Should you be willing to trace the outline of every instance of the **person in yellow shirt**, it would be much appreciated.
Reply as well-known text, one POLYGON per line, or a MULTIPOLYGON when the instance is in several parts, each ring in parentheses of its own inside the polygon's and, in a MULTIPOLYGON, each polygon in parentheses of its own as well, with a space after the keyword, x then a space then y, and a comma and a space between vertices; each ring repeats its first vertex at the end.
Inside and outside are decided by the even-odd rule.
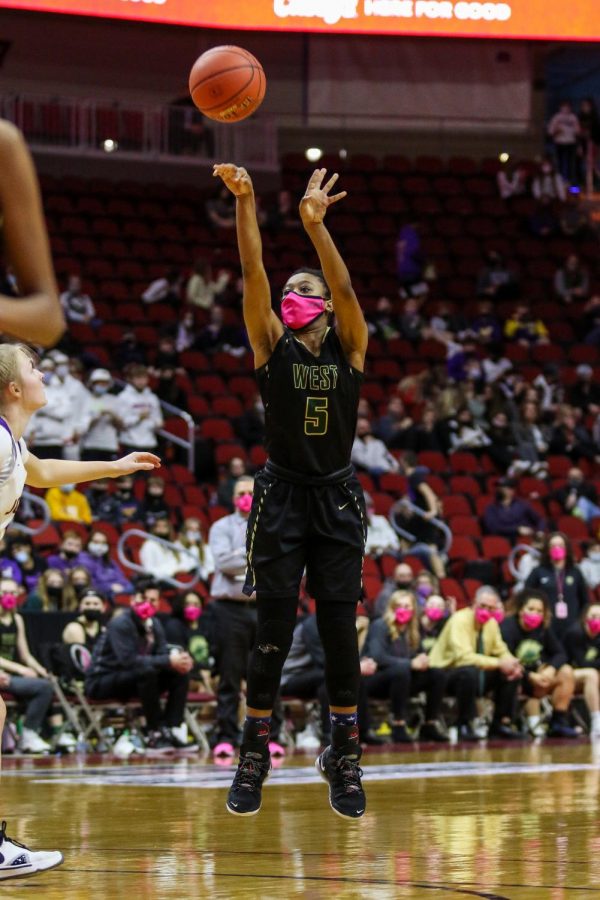
POLYGON ((459 739, 472 740, 475 736, 469 725, 476 713, 475 698, 493 691, 495 712, 487 737, 511 739, 520 737, 511 727, 519 684, 523 671, 521 665, 508 649, 501 636, 499 624, 503 616, 502 606, 498 593, 491 586, 482 586, 477 590, 471 607, 459 610, 450 617, 429 654, 430 667, 450 669, 447 691, 456 695, 459 712, 459 739))
POLYGON ((92 513, 86 496, 81 492, 77 490, 74 484, 66 484, 59 487, 52 487, 46 492, 45 499, 49 507, 51 519, 55 521, 69 521, 90 524, 92 520, 92 513))

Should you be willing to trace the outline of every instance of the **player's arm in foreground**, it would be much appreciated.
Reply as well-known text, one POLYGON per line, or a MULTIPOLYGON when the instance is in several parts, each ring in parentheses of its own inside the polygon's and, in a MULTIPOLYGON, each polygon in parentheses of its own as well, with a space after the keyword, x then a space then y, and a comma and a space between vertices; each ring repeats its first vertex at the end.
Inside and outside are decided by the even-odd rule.
POLYGON ((161 459, 152 453, 143 451, 135 451, 115 461, 91 461, 87 462, 51 459, 39 459, 30 452, 27 459, 26 466, 27 475, 26 482, 30 486, 38 488, 56 487, 65 484, 85 482, 108 477, 115 478, 141 471, 146 471, 161 467, 161 459))
POLYGON ((22 296, 16 299, 0 294, 0 331, 31 343, 47 346, 55 344, 63 333, 65 326, 52 266, 49 243, 45 226, 38 182, 31 157, 20 131, 9 123, 0 120, 0 212, 3 222, 3 233, 7 258, 13 267, 22 296))
POLYGON ((317 252, 325 279, 330 289, 333 306, 336 318, 336 328, 343 348, 351 365, 358 370, 363 371, 368 339, 368 329, 360 306, 353 288, 348 270, 324 222, 324 218, 329 206, 345 197, 345 190, 330 197, 329 192, 337 182, 338 175, 334 174, 323 187, 322 183, 326 173, 326 169, 316 169, 310 178, 305 193, 300 202, 300 216, 304 227, 317 252))
POLYGON ((272 310, 270 288, 262 257, 262 243, 256 213, 255 199, 252 182, 246 170, 231 164, 214 165, 213 175, 220 177, 236 198, 236 224, 238 245, 243 278, 243 314, 250 342, 255 358, 255 366, 258 368, 268 361, 277 342, 283 333, 282 323, 272 310))

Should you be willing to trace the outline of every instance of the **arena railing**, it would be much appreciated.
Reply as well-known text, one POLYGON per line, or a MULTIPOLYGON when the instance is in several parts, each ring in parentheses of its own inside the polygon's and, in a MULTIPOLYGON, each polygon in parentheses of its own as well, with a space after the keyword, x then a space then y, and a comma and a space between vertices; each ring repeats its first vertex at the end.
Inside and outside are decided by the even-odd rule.
POLYGON ((23 522, 17 521, 13 521, 9 526, 11 531, 17 531, 32 536, 42 533, 48 526, 51 520, 50 509, 44 498, 24 489, 21 499, 21 508, 27 509, 26 516, 27 519, 41 518, 40 524, 33 528, 23 522), (33 506, 38 507, 41 512, 41 516, 37 517, 32 514, 30 507, 33 506))
POLYGON ((450 548, 452 543, 452 533, 447 524, 437 517, 428 518, 426 512, 406 498, 401 498, 393 504, 389 511, 388 516, 391 525, 399 536, 412 543, 416 543, 417 539, 415 535, 400 526, 397 522, 395 517, 397 512, 408 509, 413 514, 419 517, 427 520, 430 525, 441 531, 444 537, 444 545, 441 550, 442 554, 446 554, 450 548))
POLYGON ((184 164, 211 164, 216 159, 242 159, 255 169, 274 170, 278 168, 277 128, 272 117, 260 115, 239 123, 233 129, 228 125, 210 121, 190 105, 150 105, 116 102, 92 98, 47 96, 38 94, 7 94, 0 97, 0 116, 13 122, 22 130, 31 148, 36 151, 63 154, 136 159, 155 162, 176 160, 184 164))
POLYGON ((520 543, 514 546, 511 551, 507 561, 508 569, 517 582, 523 577, 520 574, 517 567, 517 557, 521 556, 523 553, 527 553, 532 556, 537 560, 539 560, 541 556, 540 551, 530 545, 520 543))
MULTIPOLYGON (((125 546, 129 539, 133 537, 147 539, 151 540, 158 543, 179 554, 183 552, 181 548, 174 543, 147 532, 140 529, 130 529, 122 533, 117 544, 117 555, 119 560, 122 565, 131 569, 140 574, 147 575, 149 574, 146 568, 128 557, 125 552, 125 546)), ((175 588, 184 590, 193 588, 196 583, 200 580, 201 576, 200 565, 189 570, 190 578, 184 581, 162 575, 159 580, 166 583, 175 588)))

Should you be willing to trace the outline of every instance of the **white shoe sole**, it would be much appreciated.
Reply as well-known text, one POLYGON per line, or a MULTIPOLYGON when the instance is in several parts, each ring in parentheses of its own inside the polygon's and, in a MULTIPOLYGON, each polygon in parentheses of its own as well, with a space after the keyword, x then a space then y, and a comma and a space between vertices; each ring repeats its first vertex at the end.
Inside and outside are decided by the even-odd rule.
POLYGON ((50 870, 58 867, 64 862, 64 858, 62 854, 60 854, 60 859, 47 866, 27 866, 12 872, 8 869, 3 870, 0 866, 0 880, 17 880, 15 879, 30 877, 50 870))
POLYGON ((364 811, 358 816, 348 816, 336 809, 333 805, 331 799, 331 786, 324 770, 321 765, 321 760, 322 754, 320 754, 315 761, 315 768, 324 782, 328 785, 329 793, 328 800, 329 798, 329 804, 333 812, 341 818, 348 822, 349 821, 358 821, 363 817, 364 811))
MULTIPOLYGON (((230 807, 228 801, 226 801, 226 808, 229 813, 235 816, 242 817, 248 817, 253 816, 258 814, 262 808, 262 798, 261 800, 261 804, 256 810, 248 812, 240 812, 235 809, 230 807)), ((268 773, 263 782, 263 786, 267 782, 269 778, 271 773, 271 768, 268 773)))

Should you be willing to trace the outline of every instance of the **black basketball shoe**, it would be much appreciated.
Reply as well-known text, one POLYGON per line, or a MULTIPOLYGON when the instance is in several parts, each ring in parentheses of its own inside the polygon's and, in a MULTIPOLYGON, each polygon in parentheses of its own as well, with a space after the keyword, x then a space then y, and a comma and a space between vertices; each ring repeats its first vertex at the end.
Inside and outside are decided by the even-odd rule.
POLYGON ((246 743, 241 746, 238 768, 228 795, 226 806, 227 810, 233 815, 246 816, 254 815, 260 811, 262 799, 262 785, 269 775, 271 768, 270 754, 262 743, 246 743))
POLYGON ((363 816, 366 808, 366 798, 361 784, 362 771, 358 763, 362 753, 360 745, 353 743, 340 748, 327 747, 318 757, 315 764, 318 772, 329 785, 329 799, 330 805, 334 812, 345 818, 357 819, 363 816))

